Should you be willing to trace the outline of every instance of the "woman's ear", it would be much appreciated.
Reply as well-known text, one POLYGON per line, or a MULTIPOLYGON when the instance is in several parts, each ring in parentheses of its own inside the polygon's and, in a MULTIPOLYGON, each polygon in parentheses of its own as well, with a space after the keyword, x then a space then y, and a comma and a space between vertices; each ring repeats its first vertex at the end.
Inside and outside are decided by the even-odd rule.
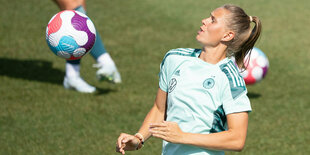
POLYGON ((227 42, 232 40, 235 36, 235 33, 232 31, 227 31, 229 32, 225 33, 222 39, 222 41, 223 41, 227 42))

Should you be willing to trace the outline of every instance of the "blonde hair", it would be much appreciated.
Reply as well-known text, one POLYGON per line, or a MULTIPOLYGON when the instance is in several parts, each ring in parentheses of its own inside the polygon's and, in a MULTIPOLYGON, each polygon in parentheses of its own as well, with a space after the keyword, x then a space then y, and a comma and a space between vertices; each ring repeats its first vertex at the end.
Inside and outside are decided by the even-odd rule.
POLYGON ((244 59, 245 57, 253 49, 255 43, 258 39, 261 33, 261 31, 262 27, 261 22, 258 17, 254 16, 248 16, 243 9, 238 6, 229 4, 223 6, 222 7, 230 12, 226 19, 227 24, 226 24, 228 29, 230 29, 235 32, 235 36, 228 44, 227 55, 228 57, 233 56, 234 56, 237 64, 239 68, 245 69, 246 67, 244 64, 244 59), (251 25, 252 21, 255 25, 253 29, 251 29, 251 25))

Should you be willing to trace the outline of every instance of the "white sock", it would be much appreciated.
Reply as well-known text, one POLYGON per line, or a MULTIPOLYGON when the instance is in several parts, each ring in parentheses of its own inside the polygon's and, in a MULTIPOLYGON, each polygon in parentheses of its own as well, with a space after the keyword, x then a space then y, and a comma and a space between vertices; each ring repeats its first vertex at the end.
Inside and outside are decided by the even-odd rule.
POLYGON ((112 66, 113 66, 114 68, 115 64, 113 60, 109 54, 110 53, 105 53, 101 55, 97 58, 97 62, 102 65, 105 66, 109 67, 112 66))
POLYGON ((80 66, 81 65, 77 64, 66 63, 66 76, 69 77, 76 77, 80 76, 80 66))

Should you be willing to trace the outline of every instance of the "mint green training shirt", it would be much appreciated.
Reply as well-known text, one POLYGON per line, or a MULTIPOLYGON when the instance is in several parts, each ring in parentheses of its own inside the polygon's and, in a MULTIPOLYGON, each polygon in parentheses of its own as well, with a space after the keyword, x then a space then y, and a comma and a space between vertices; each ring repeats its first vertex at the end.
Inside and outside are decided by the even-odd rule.
MULTIPOLYGON (((239 112, 251 111, 250 101, 247 96, 247 92, 244 80, 240 75, 237 68, 231 60, 226 58, 215 64, 210 64, 197 57, 201 54, 201 49, 179 48, 168 51, 161 64, 159 76, 159 88, 168 93, 167 100, 167 116, 166 121, 176 122, 183 132, 206 134, 224 131, 227 130, 226 115, 239 112)), ((163 141, 163 146, 162 155, 193 155, 224 154, 224 151, 214 151, 189 145, 175 144, 169 142, 163 141)))

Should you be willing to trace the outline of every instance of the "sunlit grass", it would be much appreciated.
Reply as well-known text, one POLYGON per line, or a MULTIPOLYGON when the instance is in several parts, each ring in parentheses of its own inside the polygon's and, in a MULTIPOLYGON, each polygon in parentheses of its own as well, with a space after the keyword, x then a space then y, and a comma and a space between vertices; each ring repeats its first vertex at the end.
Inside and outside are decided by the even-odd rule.
MULTIPOLYGON (((146 114, 153 103, 158 85, 158 77, 159 65, 165 53, 171 48, 186 47, 200 48, 194 38, 201 23, 201 19, 206 17, 213 9, 231 1, 226 0, 218 1, 197 0, 193 1, 181 0, 158 1, 148 0, 133 0, 127 1, 121 0, 105 1, 99 0, 87 1, 87 10, 97 29, 102 35, 106 48, 115 61, 122 75, 123 83, 119 85, 98 82, 95 77, 96 70, 90 66, 95 62, 89 54, 83 58, 81 74, 86 81, 97 87, 99 91, 95 94, 83 94, 63 89, 62 82, 64 75, 64 60, 55 56, 49 49, 45 41, 45 28, 50 18, 59 11, 52 1, 21 0, 17 1, 3 1, 0 7, 0 81, 0 154, 115 154, 115 143, 118 136, 121 132, 135 133, 139 128, 146 114)), ((310 115, 309 78, 310 43, 307 36, 310 32, 308 16, 310 11, 306 6, 307 0, 293 1, 269 1, 265 0, 249 1, 235 0, 234 3, 243 7, 250 15, 260 17, 263 23, 263 34, 257 46, 269 57, 270 67, 267 77, 262 82, 252 86, 247 86, 253 109, 250 116, 248 135, 245 149, 240 154, 306 154, 310 152, 308 145, 310 141, 310 126, 307 119, 310 115)), ((144 149, 127 154, 161 154, 161 140, 152 138, 145 145, 144 149)), ((230 151, 226 154, 235 154, 230 151)))

